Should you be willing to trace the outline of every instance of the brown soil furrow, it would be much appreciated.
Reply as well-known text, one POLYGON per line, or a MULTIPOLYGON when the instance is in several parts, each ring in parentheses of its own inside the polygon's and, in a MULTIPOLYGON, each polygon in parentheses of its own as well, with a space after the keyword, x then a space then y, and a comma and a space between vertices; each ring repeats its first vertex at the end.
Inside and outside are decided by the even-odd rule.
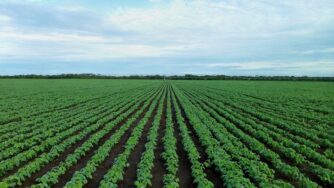
MULTIPOLYGON (((182 142, 181 134, 178 123, 177 124, 175 107, 173 103, 174 102, 171 102, 172 113, 172 117, 174 128, 174 134, 177 140, 177 152, 179 159, 179 168, 177 174, 177 175, 179 179, 179 185, 180 187, 184 187, 191 188, 196 187, 194 184, 194 179, 192 176, 191 168, 191 164, 188 158, 188 157, 187 153, 183 147, 182 142)), ((171 101, 174 101, 173 100, 171 97, 171 101)))
MULTIPOLYGON (((34 157, 31 159, 22 164, 7 172, 2 178, 4 178, 12 175, 22 167, 27 164, 31 162, 37 158, 41 154, 49 151, 53 147, 49 147, 48 149, 47 147, 47 151, 42 152, 38 152, 40 153, 35 157, 34 157)), ((68 138, 77 134, 85 128, 82 128, 78 130, 67 136, 60 140, 62 141, 59 142, 62 142, 68 138)), ((93 124, 97 123, 98 120, 96 120, 92 122, 90 123, 93 124)), ((102 118, 107 116, 109 114, 105 114, 102 118)), ((106 110, 102 112, 102 113, 106 111, 107 109, 106 110)))
MULTIPOLYGON (((91 101, 97 100, 109 97, 111 96, 111 97, 115 94, 123 92, 124 91, 121 91, 98 97, 88 99, 74 103, 66 105, 67 106, 58 107, 48 110, 37 112, 27 115, 22 118, 23 117, 17 117, 10 119, 1 121, 0 124, 0 126, 13 122, 19 122, 23 120, 23 118, 29 118, 29 119, 36 116, 50 114, 54 112, 68 110, 70 110, 74 108, 80 107, 80 105, 87 103, 91 101)), ((134 88, 133 90, 137 89, 138 88, 134 88)), ((142 87, 137 87, 140 88, 142 87)))
POLYGON ((163 110, 161 116, 160 122, 160 126, 158 131, 158 135, 156 147, 154 153, 155 158, 154 159, 154 166, 152 170, 152 176, 153 174, 152 183, 152 187, 163 187, 163 177, 165 173, 166 175, 166 170, 164 164, 165 162, 161 155, 163 153, 164 147, 162 139, 165 131, 166 126, 166 122, 167 96, 167 92, 166 90, 165 98, 163 102, 163 110))
POLYGON ((128 121, 128 119, 136 113, 140 108, 142 104, 141 103, 138 108, 133 111, 129 116, 119 123, 107 134, 99 141, 97 145, 87 152, 85 156, 74 166, 67 170, 65 174, 59 177, 58 181, 59 182, 52 187, 63 187, 71 178, 76 171, 79 170, 85 166, 90 159, 95 153, 95 152, 99 147, 101 145, 111 137, 114 132, 120 128, 124 123, 128 121))
MULTIPOLYGON (((150 103, 140 115, 140 117, 135 120, 131 125, 129 129, 126 132, 121 138, 120 140, 113 148, 110 152, 108 156, 104 161, 96 170, 93 174, 91 179, 89 181, 84 187, 88 188, 93 187, 98 187, 100 182, 104 177, 104 176, 112 166, 116 157, 123 152, 125 148, 124 147, 128 139, 131 135, 133 131, 133 130, 139 123, 143 118, 148 111, 149 108, 152 104, 153 100, 151 100, 150 103)), ((144 149, 145 142, 143 141, 149 129, 157 110, 157 104, 152 114, 144 128, 143 133, 140 139, 138 144, 135 146, 134 150, 129 158, 130 164, 129 168, 136 165, 139 161, 140 159, 141 153, 140 149, 144 149)), ((133 169, 131 173, 135 173, 137 169, 133 169)), ((127 175, 124 175, 125 180, 127 177, 127 175)), ((127 169, 125 172, 126 173, 127 169)))
MULTIPOLYGON (((2 160, 6 160, 15 156, 18 155, 18 154, 31 149, 31 147, 33 147, 41 144, 44 140, 41 140, 35 143, 35 144, 21 150, 20 151, 19 153, 14 153, 11 155, 2 159, 2 160)), ((91 112, 81 112, 79 113, 74 115, 66 118, 67 119, 67 123, 71 123, 70 120, 75 118, 78 115, 80 115, 84 113, 86 114, 91 112)), ((72 125, 72 127, 81 123, 86 121, 87 120, 89 121, 90 118, 92 118, 92 116, 88 116, 72 125)), ((24 140, 33 138, 34 137, 40 135, 38 134, 32 134, 29 136, 24 138, 24 140)), ((101 110, 100 113, 103 113, 107 111, 109 109, 105 108, 102 108, 102 112, 101 110)), ((98 108, 97 106, 95 107, 87 110, 92 111, 98 108)), ((69 136, 74 135, 78 134, 77 133, 81 131, 82 130, 79 130, 69 136)), ((12 143, 14 144, 8 146, 8 147, 2 149, 10 148, 16 143, 12 143)), ((70 128, 72 128, 70 127, 61 131, 65 131, 70 128)), ((52 136, 56 136, 58 134, 56 133, 52 136)), ((61 126, 59 123, 57 126, 61 126)), ((51 128, 52 130, 56 128, 51 128)), ((22 134, 26 134, 28 133, 24 133, 22 134)), ((50 134, 49 137, 47 138, 50 138, 50 134)), ((66 136, 65 140, 67 138, 66 136)))
MULTIPOLYGON (((227 120, 232 124, 236 126, 236 127, 247 135, 257 140, 261 143, 267 148, 272 151, 276 153, 284 163, 288 164, 288 165, 297 167, 300 171, 300 172, 305 174, 311 181, 315 182, 323 187, 328 187, 328 185, 322 181, 320 179, 317 175, 309 171, 307 167, 306 166, 298 165, 291 159, 283 155, 278 149, 274 148, 270 145, 264 141, 254 137, 249 133, 242 128, 231 120, 230 118, 213 108, 209 106, 209 107, 215 111, 218 115, 227 120)), ((284 181, 286 181, 292 184, 297 184, 291 180, 291 177, 288 177, 290 179, 284 179, 284 181)), ((215 119, 218 123, 220 121, 211 114, 209 113, 211 117, 215 119)), ((285 176, 282 174, 276 174, 280 176, 280 178, 284 178, 287 176, 285 176)), ((271 163, 267 163, 270 165, 268 166, 273 166, 269 164, 271 163)))
MULTIPOLYGON (((181 115, 182 115, 188 128, 189 132, 190 135, 197 149, 201 156, 200 162, 203 164, 206 162, 209 162, 209 159, 206 152, 205 151, 205 147, 201 145, 199 138, 198 138, 194 129, 190 122, 190 121, 186 114, 180 101, 176 95, 173 89, 172 90, 174 95, 177 103, 181 111, 181 115)), ((213 166, 209 166, 205 168, 204 171, 206 173, 208 180, 210 180, 214 185, 214 187, 221 187, 223 184, 223 182, 221 178, 220 177, 220 173, 215 170, 213 166)))
MULTIPOLYGON (((50 114, 54 112, 66 110, 68 110, 79 107, 82 104, 88 103, 88 102, 104 98, 108 97, 108 95, 100 97, 98 97, 89 99, 75 103, 71 104, 61 107, 56 108, 54 109, 42 111, 35 113, 27 115, 23 118, 29 118, 30 119, 37 116, 50 114)), ((0 126, 3 125, 13 122, 19 122, 23 120, 24 119, 21 117, 16 117, 14 118, 0 122, 0 126)))
MULTIPOLYGON (((39 171, 33 174, 27 181, 23 183, 24 186, 22 187, 27 187, 35 183, 36 183, 36 179, 40 177, 47 172, 53 168, 57 166, 63 161, 65 160, 68 155, 74 152, 76 148, 80 147, 82 144, 88 140, 90 136, 101 130, 105 127, 105 125, 114 120, 120 115, 125 112, 129 109, 131 108, 131 106, 124 110, 123 110, 110 120, 103 125, 101 127, 85 136, 84 138, 72 146, 62 153, 61 154, 57 159, 51 162, 39 171)), ((138 107, 136 110, 139 109, 138 107)), ((131 113, 130 116, 132 115, 131 113)))

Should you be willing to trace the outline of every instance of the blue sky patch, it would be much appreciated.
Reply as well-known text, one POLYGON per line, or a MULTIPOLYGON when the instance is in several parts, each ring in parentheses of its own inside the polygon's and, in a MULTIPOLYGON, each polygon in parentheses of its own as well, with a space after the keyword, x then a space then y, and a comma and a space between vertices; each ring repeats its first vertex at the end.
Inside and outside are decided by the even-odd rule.
POLYGON ((192 1, 184 0, 174 0, 170 1, 158 0, 103 0, 99 1, 79 0, 2 0, 0 4, 0 74, 48 74, 71 73, 97 73, 114 75, 135 74, 217 74, 240 75, 285 75, 334 76, 334 1, 326 0, 292 1, 288 0, 276 1, 267 0, 259 1, 237 0, 196 0, 192 1))

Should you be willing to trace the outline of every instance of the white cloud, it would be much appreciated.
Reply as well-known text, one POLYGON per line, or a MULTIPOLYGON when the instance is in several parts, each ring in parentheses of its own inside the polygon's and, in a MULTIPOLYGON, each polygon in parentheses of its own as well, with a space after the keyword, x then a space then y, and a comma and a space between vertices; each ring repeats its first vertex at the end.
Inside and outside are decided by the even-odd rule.
POLYGON ((118 37, 91 35, 64 33, 44 33, 40 32, 30 33, 23 33, 13 28, 0 30, 0 40, 3 44, 0 48, 0 55, 2 58, 15 58, 17 59, 32 58, 54 60, 78 61, 83 60, 104 60, 120 58, 158 57, 176 54, 193 47, 189 46, 175 45, 158 46, 139 44, 129 44, 123 43, 123 39, 118 37), (36 43, 40 45, 28 45, 36 43), (17 41, 14 44, 13 41, 17 41))
POLYGON ((235 70, 247 71, 269 69, 283 69, 288 70, 292 66, 328 70, 327 59, 332 60, 334 36, 334 0, 311 0, 307 1, 297 0, 293 1, 287 0, 278 1, 264 0, 259 1, 239 0, 218 1, 214 0, 177 0, 169 1, 151 0, 150 6, 138 7, 114 7, 107 12, 92 8, 85 3, 71 6, 67 5, 48 6, 47 1, 40 3, 33 3, 28 0, 23 3, 14 2, 7 7, 0 3, 0 59, 39 59, 43 61, 54 60, 70 62, 70 61, 101 60, 111 61, 119 59, 137 59, 139 64, 142 58, 152 58, 151 62, 158 58, 181 61, 186 60, 194 65, 201 60, 207 63, 202 66, 210 69, 234 67, 235 70))
POLYGON ((274 43, 290 42, 297 39, 306 38, 316 35, 320 31, 326 28, 331 21, 334 20, 334 5, 331 1, 308 1, 308 3, 304 3, 300 1, 280 1, 280 3, 274 3, 271 1, 227 1, 221 2, 205 1, 187 1, 177 0, 168 5, 159 6, 148 8, 136 8, 120 9, 111 13, 108 20, 110 25, 124 31, 129 31, 139 33, 136 37, 141 38, 143 42, 144 40, 157 43, 174 43, 189 44, 199 47, 197 54, 217 55, 224 56, 232 53, 236 55, 255 48, 267 49, 268 42, 272 47, 274 43))
POLYGON ((309 1, 309 3, 302 4, 297 1, 282 1, 282 3, 274 6, 270 1, 235 1, 213 2, 204 0, 200 1, 187 1, 177 0, 168 5, 148 8, 136 8, 120 9, 111 13, 110 18, 111 24, 122 29, 147 33, 152 33, 171 32, 176 30, 175 34, 185 34, 178 31, 191 31, 190 35, 199 33, 203 31, 217 34, 223 32, 229 36, 240 36, 240 34, 247 35, 253 37, 254 34, 259 35, 268 32, 281 32, 285 29, 291 27, 295 27, 301 24, 310 24, 319 23, 333 19, 334 15, 330 13, 334 8, 328 5, 333 3, 322 3, 319 1, 309 1))
POLYGON ((300 52, 301 54, 305 54, 309 55, 323 53, 333 53, 334 55, 334 48, 326 48, 324 49, 318 49, 308 50, 300 52))
POLYGON ((159 3, 163 1, 164 0, 149 0, 149 2, 155 3, 159 3))
POLYGON ((131 58, 156 57, 166 56, 177 53, 182 47, 177 46, 157 47, 145 45, 138 45, 110 44, 112 45, 106 44, 93 44, 83 48, 79 48, 79 50, 73 51, 69 54, 65 54, 64 56, 57 56, 56 58, 60 59, 71 60, 103 60, 131 58))
POLYGON ((6 15, 0 14, 0 24, 3 22, 8 22, 12 20, 12 18, 6 15))
POLYGON ((264 69, 267 68, 274 68, 281 65, 278 65, 272 62, 260 61, 256 61, 254 62, 250 61, 248 62, 244 62, 222 63, 213 63, 203 64, 199 64, 199 66, 205 66, 211 68, 230 68, 244 70, 264 69))
POLYGON ((239 62, 225 63, 227 62, 219 63, 197 64, 197 66, 199 66, 211 68, 230 68, 240 70, 250 70, 269 69, 279 69, 283 70, 290 69, 302 69, 306 70, 319 69, 324 69, 321 67, 325 67, 328 69, 332 71, 334 71, 334 62, 330 60, 323 60, 321 61, 294 61, 290 62, 280 61, 255 61, 239 62))
POLYGON ((21 42, 24 41, 33 41, 54 42, 79 42, 86 43, 84 42, 92 43, 96 43, 103 42, 104 38, 100 36, 94 36, 75 34, 54 33, 23 33, 14 31, 10 32, 6 31, 7 32, 1 32, 0 30, 0 40, 16 40, 21 42))

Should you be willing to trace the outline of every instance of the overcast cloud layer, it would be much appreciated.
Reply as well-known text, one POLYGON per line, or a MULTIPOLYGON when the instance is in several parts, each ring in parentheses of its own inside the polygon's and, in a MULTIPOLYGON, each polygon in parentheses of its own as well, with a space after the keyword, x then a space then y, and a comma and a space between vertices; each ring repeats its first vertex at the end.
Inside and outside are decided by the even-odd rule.
POLYGON ((103 1, 77 0, 68 1, 64 0, 1 0, 0 5, 0 74, 32 74, 87 73, 94 73, 118 75, 133 74, 183 74, 187 73, 200 74, 257 75, 285 75, 334 76, 334 0, 282 0, 278 1, 268 0, 251 1, 247 0, 196 0, 192 1, 180 0, 167 1, 159 0, 107 0, 103 1))

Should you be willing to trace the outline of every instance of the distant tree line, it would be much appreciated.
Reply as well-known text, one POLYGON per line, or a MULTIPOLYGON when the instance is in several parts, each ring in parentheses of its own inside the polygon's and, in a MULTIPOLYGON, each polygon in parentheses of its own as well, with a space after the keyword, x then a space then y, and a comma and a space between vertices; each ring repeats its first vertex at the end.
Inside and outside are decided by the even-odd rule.
POLYGON ((18 78, 41 79, 144 79, 161 80, 165 79, 172 80, 278 80, 285 81, 283 80, 290 81, 334 81, 334 77, 319 77, 297 76, 239 76, 217 75, 194 75, 190 74, 180 75, 167 76, 161 75, 140 75, 118 76, 107 75, 93 74, 70 74, 48 75, 40 75, 31 74, 27 75, 11 75, 13 76, 6 75, 0 76, 0 78, 18 78))

